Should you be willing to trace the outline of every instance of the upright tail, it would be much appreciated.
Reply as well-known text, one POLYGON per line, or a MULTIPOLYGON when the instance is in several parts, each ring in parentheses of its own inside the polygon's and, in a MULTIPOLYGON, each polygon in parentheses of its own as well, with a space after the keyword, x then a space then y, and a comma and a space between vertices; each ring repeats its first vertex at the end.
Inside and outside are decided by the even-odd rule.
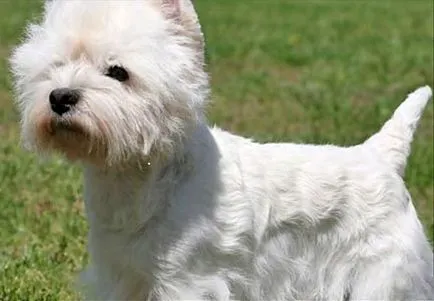
POLYGON ((364 144, 375 149, 385 161, 386 161, 403 177, 407 161, 407 159, 410 153, 413 136, 423 112, 432 95, 432 90, 428 85, 420 88, 408 95, 407 99, 396 109, 391 119, 386 122, 380 131, 368 139, 364 144))

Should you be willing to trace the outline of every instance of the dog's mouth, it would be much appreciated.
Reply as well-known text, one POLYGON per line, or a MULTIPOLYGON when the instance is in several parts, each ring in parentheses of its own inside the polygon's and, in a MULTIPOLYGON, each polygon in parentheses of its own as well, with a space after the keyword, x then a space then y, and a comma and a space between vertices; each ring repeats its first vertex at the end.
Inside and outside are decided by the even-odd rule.
POLYGON ((34 134, 34 145, 38 150, 50 152, 56 152, 66 156, 70 161, 82 160, 91 162, 97 164, 102 164, 106 157, 107 151, 106 141, 102 131, 99 127, 98 119, 88 113, 78 112, 71 112, 58 116, 49 111, 40 113, 36 110, 35 115, 38 117, 33 124, 29 123, 25 129, 30 134, 34 134))
POLYGON ((83 134, 84 134, 84 129, 82 125, 78 122, 76 120, 64 118, 53 118, 50 123, 49 128, 49 134, 54 135, 62 133, 83 134))

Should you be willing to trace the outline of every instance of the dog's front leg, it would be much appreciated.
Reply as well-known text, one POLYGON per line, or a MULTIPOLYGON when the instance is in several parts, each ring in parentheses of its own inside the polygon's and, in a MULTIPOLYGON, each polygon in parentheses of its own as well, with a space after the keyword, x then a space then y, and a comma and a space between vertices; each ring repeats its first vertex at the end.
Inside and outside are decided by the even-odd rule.
POLYGON ((184 271, 175 276, 168 277, 164 279, 158 275, 160 278, 151 290, 151 291, 146 301, 175 301, 184 300, 207 301, 233 301, 228 283, 222 278, 216 275, 196 275, 188 271, 184 271))

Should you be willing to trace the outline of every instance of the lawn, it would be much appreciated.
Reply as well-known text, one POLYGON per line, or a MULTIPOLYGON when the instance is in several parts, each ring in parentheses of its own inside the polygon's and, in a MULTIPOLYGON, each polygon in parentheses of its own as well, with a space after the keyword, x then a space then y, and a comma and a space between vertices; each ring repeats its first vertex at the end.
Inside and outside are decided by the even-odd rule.
MULTIPOLYGON (((354 1, 226 0, 197 0, 197 4, 208 43, 207 57, 212 78, 213 100, 208 113, 211 123, 261 141, 289 141, 351 145, 362 141, 381 126, 410 90, 425 84, 433 85, 433 1, 354 1)), ((6 60, 13 45, 19 41, 27 20, 37 17, 41 4, 35 0, 2 0, 0 7, 0 300, 76 300, 73 290, 74 276, 86 261, 85 246, 87 227, 84 219, 79 168, 66 163, 58 157, 44 162, 22 150, 19 144, 18 118, 13 103, 6 60)), ((405 179, 429 235, 433 235, 433 107, 431 103, 418 129, 405 179)))

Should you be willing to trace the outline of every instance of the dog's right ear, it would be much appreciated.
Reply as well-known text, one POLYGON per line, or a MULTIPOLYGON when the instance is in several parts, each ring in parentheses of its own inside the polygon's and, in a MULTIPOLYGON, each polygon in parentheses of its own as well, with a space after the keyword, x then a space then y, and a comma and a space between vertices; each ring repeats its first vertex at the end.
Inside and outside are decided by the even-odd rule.
POLYGON ((47 12, 56 0, 45 0, 44 3, 44 8, 45 12, 47 12))

